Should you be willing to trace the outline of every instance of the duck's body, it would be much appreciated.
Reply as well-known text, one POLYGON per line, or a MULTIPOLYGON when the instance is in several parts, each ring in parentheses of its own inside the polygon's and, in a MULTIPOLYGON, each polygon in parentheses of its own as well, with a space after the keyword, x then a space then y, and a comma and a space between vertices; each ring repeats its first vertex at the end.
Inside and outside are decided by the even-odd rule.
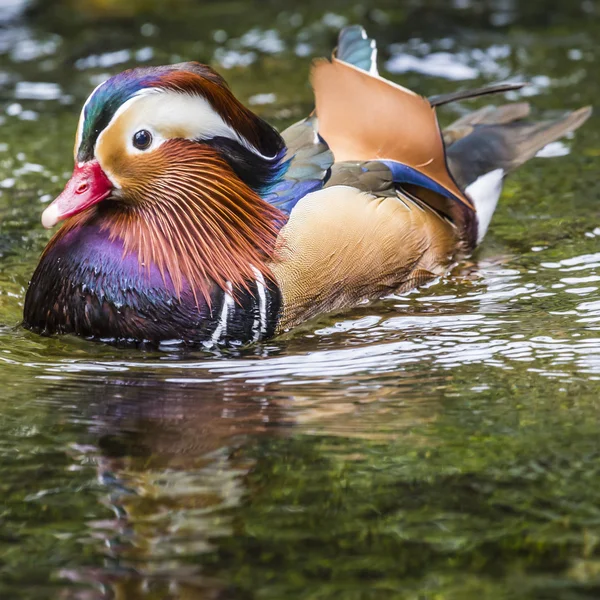
POLYGON ((242 344, 266 339, 319 315, 396 291, 405 291, 446 272, 449 266, 482 240, 499 196, 504 175, 532 156, 547 143, 578 127, 590 115, 586 108, 553 123, 526 123, 527 104, 483 109, 457 122, 441 135, 432 105, 452 98, 428 101, 377 76, 373 44, 358 27, 343 31, 337 58, 316 64, 313 73, 317 113, 280 135, 236 101, 220 78, 208 68, 194 64, 130 71, 111 79, 93 93, 83 110, 76 145, 76 170, 64 193, 46 210, 43 221, 48 227, 65 218, 66 222, 50 242, 33 277, 25 302, 25 326, 43 333, 72 333, 98 339, 158 342, 177 339, 191 345, 242 344))

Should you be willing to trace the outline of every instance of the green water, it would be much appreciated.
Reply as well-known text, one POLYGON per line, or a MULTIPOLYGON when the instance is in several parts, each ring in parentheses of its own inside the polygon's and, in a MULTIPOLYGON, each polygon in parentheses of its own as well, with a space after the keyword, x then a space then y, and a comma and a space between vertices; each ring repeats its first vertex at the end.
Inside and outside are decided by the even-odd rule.
MULTIPOLYGON (((309 113, 313 105, 307 79, 310 57, 328 54, 340 24, 361 21, 380 42, 383 73, 427 95, 512 77, 533 82, 523 93, 542 116, 596 102, 600 94, 600 3, 590 1, 382 2, 299 2, 73 0, 3 1, 0 10, 0 599, 342 599, 597 598, 600 594, 600 118, 596 116, 558 150, 562 158, 536 158, 509 180, 487 239, 476 255, 446 278, 422 290, 366 306, 239 355, 125 351, 72 338, 40 338, 19 327, 26 283, 49 236, 39 222, 44 203, 59 192, 72 166, 72 144, 79 108, 89 93, 103 78, 137 62, 158 64, 190 59, 211 63, 225 75, 237 94, 280 128, 309 113)), ((452 105, 440 113, 445 124, 468 108, 452 105)))

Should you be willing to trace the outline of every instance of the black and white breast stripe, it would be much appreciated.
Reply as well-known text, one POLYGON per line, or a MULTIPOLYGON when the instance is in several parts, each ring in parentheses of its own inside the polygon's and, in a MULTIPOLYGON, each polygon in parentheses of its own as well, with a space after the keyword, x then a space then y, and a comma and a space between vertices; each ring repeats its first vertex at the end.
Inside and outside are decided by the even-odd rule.
POLYGON ((227 291, 219 290, 220 305, 214 312, 216 318, 215 325, 208 340, 204 343, 205 347, 212 347, 222 345, 239 345, 259 341, 270 337, 274 334, 278 319, 281 302, 280 292, 274 283, 266 281, 258 269, 253 269, 257 278, 249 284, 248 289, 238 289, 234 290, 229 283, 227 291))

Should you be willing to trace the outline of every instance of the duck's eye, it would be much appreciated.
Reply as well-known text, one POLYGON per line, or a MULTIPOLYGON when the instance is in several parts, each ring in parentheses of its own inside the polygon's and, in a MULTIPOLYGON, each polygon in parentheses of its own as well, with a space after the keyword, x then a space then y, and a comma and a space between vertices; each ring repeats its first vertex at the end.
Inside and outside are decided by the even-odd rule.
POLYGON ((150 145, 152 141, 152 136, 150 132, 146 130, 139 130, 134 134, 133 139, 133 143, 134 147, 138 149, 143 150, 147 149, 150 145))

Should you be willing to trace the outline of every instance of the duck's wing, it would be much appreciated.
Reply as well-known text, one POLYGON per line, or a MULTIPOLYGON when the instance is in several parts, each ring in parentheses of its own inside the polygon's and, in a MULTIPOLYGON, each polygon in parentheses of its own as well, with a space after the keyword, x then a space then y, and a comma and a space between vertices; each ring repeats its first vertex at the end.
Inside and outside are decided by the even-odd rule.
MULTIPOLYGON (((434 106, 485 95, 520 89, 524 83, 502 83, 425 99, 404 88, 341 60, 340 52, 331 62, 321 61, 313 69, 313 80, 320 123, 319 130, 335 155, 336 161, 379 161, 388 166, 394 187, 402 186, 447 215, 462 229, 465 242, 472 248, 483 239, 501 193, 504 176, 531 158, 547 144, 578 128, 591 114, 591 108, 583 108, 556 120, 534 122, 527 120, 529 105, 525 103, 483 108, 459 120, 444 132, 442 142, 434 106)), ((354 39, 361 38, 365 47, 369 39, 354 33, 354 39)), ((344 182, 340 177, 331 178, 337 182, 344 182)))
MULTIPOLYGON (((578 127, 589 117, 590 109, 583 109, 558 120, 532 123, 525 119, 530 108, 523 104, 483 109, 459 120, 442 135, 431 101, 379 77, 367 63, 367 49, 373 49, 369 39, 353 29, 331 61, 316 61, 312 74, 319 134, 336 158, 323 182, 324 188, 304 196, 295 205, 279 235, 277 253, 272 268, 283 295, 283 314, 279 327, 280 331, 318 314, 347 307, 365 299, 376 298, 391 291, 407 289, 443 272, 463 252, 470 251, 483 237, 501 191, 504 174, 530 158, 545 144, 578 127)), ((433 103, 440 104, 488 93, 485 88, 436 98, 433 103)), ((494 86, 493 92, 506 91, 506 87, 494 86)))
POLYGON ((443 134, 446 145, 448 165, 458 183, 465 188, 477 178, 494 169, 501 169, 507 173, 515 169, 536 155, 538 151, 551 142, 577 129, 588 119, 592 112, 591 107, 585 107, 553 120, 532 121, 528 119, 531 106, 527 103, 515 103, 498 107, 488 106, 463 117, 444 130, 443 134))
MULTIPOLYGON (((463 228, 457 226, 447 205, 459 206, 468 213, 473 213, 471 202, 453 180, 446 166, 443 142, 434 111, 426 99, 334 57, 332 62, 325 61, 314 64, 312 79, 315 92, 319 134, 333 153, 335 160, 324 189, 309 194, 297 202, 280 234, 272 269, 284 298, 279 330, 291 327, 316 315, 351 306, 364 299, 373 299, 390 292, 409 289, 444 272, 459 250, 463 228)), ((337 55, 347 56, 343 44, 337 55)))
POLYGON ((469 223, 468 217, 471 211, 467 211, 467 216, 465 220, 465 211, 456 210, 456 204, 443 195, 416 183, 405 182, 399 183, 397 173, 384 162, 376 161, 359 162, 355 161, 347 161, 333 164, 331 174, 325 187, 332 187, 338 185, 344 185, 380 197, 398 197, 406 204, 416 204, 432 211, 459 231, 462 238, 466 238, 465 230, 469 223))
POLYGON ((394 178, 399 184, 403 182, 420 185, 472 208, 471 201, 457 185, 446 167, 444 146, 435 112, 428 100, 406 89, 335 58, 331 61, 322 60, 315 63, 312 73, 312 79, 316 101, 316 113, 319 120, 319 132, 334 154, 336 162, 349 161, 369 161, 378 160, 385 163, 394 173, 394 178))
POLYGON ((381 196, 396 196, 396 187, 394 180, 393 173, 386 164, 380 161, 343 161, 334 163, 331 168, 331 173, 326 183, 325 187, 330 187, 338 185, 343 185, 381 196))
MULTIPOLYGON (((293 125, 282 133, 287 147, 286 157, 287 171, 281 180, 271 188, 263 197, 288 215, 300 198, 319 189, 328 182, 332 165, 334 161, 330 148, 319 133, 319 126, 315 114, 293 125)), ((350 66, 382 82, 384 88, 391 87, 392 93, 404 97, 405 102, 422 114, 427 106, 426 100, 379 77, 377 66, 377 49, 375 40, 369 37, 363 27, 355 25, 343 28, 339 35, 338 44, 333 54, 333 60, 350 66)), ((390 180, 390 193, 394 193, 394 184, 411 184, 422 186, 449 198, 460 197, 460 193, 442 185, 427 173, 401 161, 384 159, 379 167, 371 160, 364 170, 360 188, 368 190, 364 183, 370 181, 374 169, 381 175, 386 174, 390 180)), ((517 89, 524 84, 497 84, 492 86, 435 97, 429 101, 441 104, 486 94, 517 89)), ((358 171, 353 166, 349 168, 337 168, 336 182, 348 184, 344 177, 356 178, 358 171)), ((431 131, 439 139, 437 124, 433 111, 429 110, 427 116, 431 131)), ((371 102, 363 114, 368 118, 371 113, 380 109, 371 102)), ((347 162, 347 156, 338 152, 335 163, 347 162)), ((374 191, 383 191, 383 187, 375 187, 374 191)), ((397 111, 402 106, 398 102, 397 111)), ((370 159, 381 158, 374 155, 370 159)))
POLYGON ((330 168, 334 161, 333 155, 328 146, 318 133, 318 125, 316 116, 311 116, 291 126, 282 133, 287 148, 285 157, 286 171, 282 179, 262 197, 288 215, 298 201, 309 193, 321 189, 330 175, 330 168))

